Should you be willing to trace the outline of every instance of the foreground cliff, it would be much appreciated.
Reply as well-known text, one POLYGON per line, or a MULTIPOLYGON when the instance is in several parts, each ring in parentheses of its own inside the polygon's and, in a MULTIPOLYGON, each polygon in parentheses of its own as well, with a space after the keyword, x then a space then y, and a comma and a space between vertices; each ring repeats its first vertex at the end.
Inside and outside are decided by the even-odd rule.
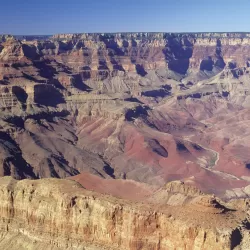
POLYGON ((153 205, 126 201, 85 190, 82 186, 73 181, 68 180, 46 179, 36 181, 30 180, 17 181, 9 177, 0 178, 0 193, 1 197, 0 212, 0 226, 1 230, 0 239, 0 249, 130 249, 160 250, 167 249, 224 249, 249 249, 249 223, 246 218, 245 212, 241 211, 230 210, 219 204, 214 198, 207 196, 201 196, 184 206, 153 205))

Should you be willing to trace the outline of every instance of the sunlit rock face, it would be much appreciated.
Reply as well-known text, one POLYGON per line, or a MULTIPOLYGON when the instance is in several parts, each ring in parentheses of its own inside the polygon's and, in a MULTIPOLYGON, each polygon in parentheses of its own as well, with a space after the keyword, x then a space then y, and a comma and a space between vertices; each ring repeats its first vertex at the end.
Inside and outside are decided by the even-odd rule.
MULTIPOLYGON (((193 198, 192 202, 182 206, 169 206, 165 205, 158 207, 151 204, 140 204, 129 201, 125 201, 109 196, 103 195, 83 189, 81 185, 69 180, 46 179, 34 181, 30 180, 17 181, 9 177, 0 178, 1 202, 0 226, 2 231, 0 244, 1 248, 18 249, 107 249, 193 249, 249 249, 249 235, 247 229, 247 223, 244 212, 229 209, 220 204, 215 198, 204 196, 193 198)), ((188 190, 188 188, 177 188, 180 184, 176 183, 167 189, 174 191, 188 190)))

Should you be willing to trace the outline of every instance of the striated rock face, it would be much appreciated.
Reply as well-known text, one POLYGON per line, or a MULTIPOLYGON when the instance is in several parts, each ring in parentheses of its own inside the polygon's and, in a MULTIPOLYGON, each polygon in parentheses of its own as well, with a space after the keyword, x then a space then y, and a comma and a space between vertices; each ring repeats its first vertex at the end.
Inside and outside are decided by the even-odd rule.
POLYGON ((9 177, 5 177, 0 180, 1 205, 0 222, 1 231, 6 233, 0 233, 0 246, 3 250, 7 245, 9 249, 118 249, 202 249, 249 249, 249 234, 247 234, 248 225, 245 212, 239 211, 221 210, 221 204, 213 205, 213 210, 207 209, 215 202, 208 198, 203 198, 197 202, 182 207, 160 206, 123 201, 109 196, 104 196, 84 189, 73 181, 65 180, 47 179, 36 181, 27 180, 17 181, 9 177), (204 207, 197 210, 195 206, 204 207))
POLYGON ((166 67, 178 73, 185 74, 189 70, 198 70, 217 71, 223 69, 227 63, 232 63, 238 67, 244 67, 248 66, 248 58, 247 53, 250 42, 250 35, 245 33, 223 33, 219 34, 213 33, 194 34, 154 33, 118 33, 114 34, 75 34, 56 35, 52 37, 50 41, 39 41, 32 43, 28 41, 22 45, 22 54, 31 59, 38 59, 44 56, 48 59, 52 56, 62 63, 79 71, 90 70, 94 75, 97 70, 106 70, 109 72, 114 70, 129 71, 134 71, 141 75, 147 74, 147 70, 157 69, 161 67, 166 67))

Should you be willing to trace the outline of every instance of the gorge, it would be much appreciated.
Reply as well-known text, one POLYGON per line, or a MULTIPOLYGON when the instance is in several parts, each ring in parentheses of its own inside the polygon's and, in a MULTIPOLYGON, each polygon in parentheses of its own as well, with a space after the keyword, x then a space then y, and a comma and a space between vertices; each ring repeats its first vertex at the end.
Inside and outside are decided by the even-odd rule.
POLYGON ((250 135, 249 121, 250 117, 250 33, 85 33, 81 34, 62 34, 50 36, 20 36, 0 35, 0 185, 2 200, 0 222, 1 231, 0 246, 4 250, 9 245, 13 249, 206 249, 249 249, 250 148, 248 142, 250 135))

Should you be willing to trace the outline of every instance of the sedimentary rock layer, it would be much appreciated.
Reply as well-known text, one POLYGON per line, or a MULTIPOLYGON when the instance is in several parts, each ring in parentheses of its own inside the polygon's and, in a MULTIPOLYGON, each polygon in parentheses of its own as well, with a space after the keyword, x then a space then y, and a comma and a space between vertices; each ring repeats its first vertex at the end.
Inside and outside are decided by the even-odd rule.
POLYGON ((244 211, 232 211, 219 204, 214 198, 207 196, 201 197, 197 200, 182 207, 177 206, 173 207, 165 205, 154 205, 130 202, 88 191, 74 181, 67 180, 45 179, 36 181, 28 180, 17 181, 8 176, 0 179, 1 210, 0 217, 1 236, 0 247, 5 250, 7 245, 9 249, 119 249, 156 249, 160 250, 165 249, 249 249, 249 235, 247 231, 249 225, 244 211))

